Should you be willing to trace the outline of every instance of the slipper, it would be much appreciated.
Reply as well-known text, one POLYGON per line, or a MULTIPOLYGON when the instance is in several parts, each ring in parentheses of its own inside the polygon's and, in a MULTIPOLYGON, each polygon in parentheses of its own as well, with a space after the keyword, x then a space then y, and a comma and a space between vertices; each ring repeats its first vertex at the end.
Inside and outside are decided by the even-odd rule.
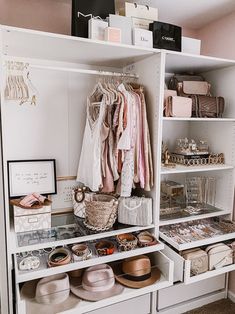
POLYGON ((20 201, 20 205, 26 208, 32 208, 33 205, 42 205, 38 198, 33 195, 34 194, 30 194, 26 196, 20 201))
POLYGON ((44 206, 49 206, 52 202, 47 198, 37 193, 32 193, 34 194, 30 194, 20 199, 16 199, 10 200, 10 203, 13 205, 20 207, 24 209, 39 209, 43 207, 44 206))

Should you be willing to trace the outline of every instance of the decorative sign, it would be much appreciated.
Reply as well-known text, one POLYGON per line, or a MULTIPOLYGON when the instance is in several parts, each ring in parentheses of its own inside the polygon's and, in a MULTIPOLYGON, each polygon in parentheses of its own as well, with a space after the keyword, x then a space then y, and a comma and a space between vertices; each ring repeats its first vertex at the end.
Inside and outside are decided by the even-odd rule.
POLYGON ((35 192, 45 195, 56 194, 56 177, 55 162, 54 158, 49 160, 15 160, 7 162, 8 169, 9 191, 9 197, 18 197, 26 195, 35 192))
POLYGON ((57 194, 52 196, 51 198, 52 202, 52 210, 55 214, 55 212, 59 213, 68 212, 72 212, 73 210, 72 190, 79 185, 76 181, 76 176, 70 176, 72 177, 67 176, 69 177, 58 177, 57 180, 57 194))

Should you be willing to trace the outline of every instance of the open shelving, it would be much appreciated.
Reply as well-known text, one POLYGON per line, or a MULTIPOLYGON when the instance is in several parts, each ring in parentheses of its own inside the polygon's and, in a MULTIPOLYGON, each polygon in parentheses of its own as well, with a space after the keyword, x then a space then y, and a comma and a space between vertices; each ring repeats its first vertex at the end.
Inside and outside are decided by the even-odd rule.
MULTIPOLYGON (((2 69, 1 74, 1 118, 2 126, 5 203, 5 211, 1 217, 6 223, 2 232, 7 234, 7 250, 3 252, 7 257, 8 261, 5 272, 9 288, 7 292, 10 300, 17 299, 6 312, 13 313, 13 305, 20 314, 27 314, 25 308, 25 301, 21 300, 20 291, 21 285, 27 281, 103 263, 111 262, 142 254, 155 255, 162 274, 160 281, 153 285, 142 289, 125 289, 121 295, 93 303, 81 301, 77 307, 63 313, 67 314, 84 313, 137 297, 151 293, 151 304, 148 312, 155 313, 156 307, 156 291, 171 286, 173 282, 173 272, 184 270, 184 277, 180 280, 190 283, 217 276, 235 269, 233 265, 190 278, 190 264, 186 261, 175 258, 178 253, 170 253, 167 243, 179 251, 235 238, 235 233, 179 245, 159 231, 160 226, 219 216, 231 215, 233 200, 235 155, 235 98, 231 81, 235 74, 235 61, 205 56, 199 56, 176 52, 110 43, 56 34, 28 30, 5 26, 0 27, 2 69), (99 71, 108 71, 118 73, 126 72, 137 77, 146 88, 149 124, 153 151, 155 186, 151 192, 145 194, 153 199, 154 217, 152 225, 143 227, 133 226, 120 226, 120 228, 101 233, 89 234, 69 239, 63 239, 20 246, 17 243, 17 237, 10 222, 6 161, 12 159, 38 158, 40 156, 58 159, 60 177, 76 173, 77 163, 72 156, 80 152, 85 118, 84 106, 87 94, 94 83, 99 71), (90 260, 73 263, 55 268, 47 268, 46 259, 38 271, 20 272, 17 267, 16 254, 23 252, 61 245, 66 245, 116 236, 121 233, 142 231, 150 230, 157 238, 161 237, 165 242, 152 247, 138 249, 128 252, 117 252, 111 256, 95 257, 90 260), (162 116, 163 99, 165 78, 174 73, 181 73, 191 71, 203 74, 212 84, 218 96, 225 96, 226 105, 224 117, 216 119, 200 118, 167 118, 162 116), (216 212, 168 220, 159 220, 160 184, 162 179, 178 180, 193 175, 216 175, 220 180, 216 207, 222 210, 216 212), (187 136, 209 136, 213 150, 221 149, 225 154, 226 164, 189 167, 178 165, 173 169, 161 168, 161 144, 164 139, 170 140, 170 145, 183 133, 187 136), (20 107, 13 103, 9 105, 5 103, 3 92, 6 71, 5 64, 6 60, 14 60, 28 62, 31 75, 41 93, 42 99, 40 103, 35 109, 37 113, 37 120, 32 115, 32 107, 28 115, 24 106, 20 107), (46 135, 47 141, 43 140, 41 134, 46 135), (15 283, 16 297, 12 292, 15 283), (15 259, 12 272, 12 258, 15 259), (22 141, 21 134, 27 137, 22 141), (50 131, 46 131, 50 123, 50 131)), ((4 309, 9 305, 3 304, 4 309)))

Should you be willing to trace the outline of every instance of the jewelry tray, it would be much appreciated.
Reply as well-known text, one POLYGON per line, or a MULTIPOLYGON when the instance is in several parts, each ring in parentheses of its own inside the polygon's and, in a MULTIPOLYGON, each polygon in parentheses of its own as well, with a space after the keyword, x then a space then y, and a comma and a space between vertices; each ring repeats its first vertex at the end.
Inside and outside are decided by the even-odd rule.
POLYGON ((221 221, 214 219, 204 219, 169 225, 160 227, 160 236, 161 238, 179 251, 180 251, 221 241, 221 242, 235 238, 235 222, 227 221, 221 221))

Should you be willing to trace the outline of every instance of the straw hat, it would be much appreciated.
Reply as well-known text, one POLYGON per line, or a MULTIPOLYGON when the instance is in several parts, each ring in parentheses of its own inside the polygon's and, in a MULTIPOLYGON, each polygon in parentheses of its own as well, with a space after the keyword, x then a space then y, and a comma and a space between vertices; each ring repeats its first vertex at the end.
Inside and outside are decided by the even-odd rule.
POLYGON ((112 268, 106 264, 101 265, 93 266, 85 270, 82 279, 82 283, 77 280, 71 280, 71 290, 74 294, 82 299, 90 301, 98 301, 110 297, 120 294, 124 289, 124 287, 117 283, 115 283, 115 277, 112 268))
POLYGON ((114 270, 115 276, 117 281, 123 285, 132 288, 142 288, 153 284, 159 280, 161 276, 160 270, 156 267, 151 267, 151 263, 149 257, 145 255, 141 255, 139 256, 130 258, 123 261, 122 264, 118 264, 114 270))

